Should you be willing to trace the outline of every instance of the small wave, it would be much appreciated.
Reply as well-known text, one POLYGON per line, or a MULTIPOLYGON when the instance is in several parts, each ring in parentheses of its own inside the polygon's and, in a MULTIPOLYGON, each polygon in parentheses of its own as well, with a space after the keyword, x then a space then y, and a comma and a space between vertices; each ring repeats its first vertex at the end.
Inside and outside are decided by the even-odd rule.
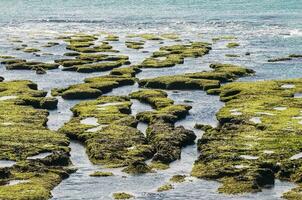
POLYGON ((54 23, 105 23, 108 21, 102 20, 82 20, 66 19, 42 19, 40 20, 28 20, 28 22, 45 23, 45 22, 54 23))
POLYGON ((302 30, 298 29, 293 29, 295 30, 291 30, 289 31, 291 36, 302 36, 302 30))

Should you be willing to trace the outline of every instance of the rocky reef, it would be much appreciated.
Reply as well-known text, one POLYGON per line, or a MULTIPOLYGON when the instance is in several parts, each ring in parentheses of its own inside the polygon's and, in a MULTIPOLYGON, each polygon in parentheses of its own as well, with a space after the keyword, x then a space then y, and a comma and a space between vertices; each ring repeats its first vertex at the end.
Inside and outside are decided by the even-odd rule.
MULTIPOLYGON (((240 193, 261 191, 262 188, 274 185, 274 182, 276 178, 297 183, 301 183, 301 170, 302 162, 300 158, 301 154, 302 137, 300 133, 302 129, 301 116, 301 109, 302 103, 301 98, 295 98, 296 94, 302 92, 302 79, 275 81, 244 82, 232 83, 222 86, 220 92, 220 99, 226 103, 224 107, 216 114, 220 124, 217 128, 213 128, 206 126, 199 126, 205 130, 204 136, 198 141, 198 147, 200 155, 193 168, 192 175, 201 178, 219 180, 222 184, 218 190, 221 192, 233 194, 240 193)), ((301 198, 300 188, 296 188, 283 196, 289 199, 297 199, 301 198)))
POLYGON ((221 83, 230 82, 235 80, 240 77, 251 75, 255 72, 254 71, 240 66, 228 64, 222 64, 216 63, 209 66, 214 70, 210 71, 206 71, 194 73, 188 73, 183 75, 165 76, 155 78, 147 79, 142 79, 138 82, 141 87, 151 88, 166 89, 193 89, 193 90, 197 89, 204 90, 211 94, 215 93, 218 91, 215 89, 219 88, 221 83))
POLYGON ((109 92, 113 89, 121 86, 128 85, 132 85, 135 83, 135 79, 132 76, 137 72, 135 68, 129 68, 123 68, 115 70, 109 75, 91 78, 85 78, 84 83, 72 85, 66 88, 56 88, 52 90, 52 95, 55 96, 61 96, 65 99, 85 99, 96 98, 100 96, 105 93, 109 92))
POLYGON ((11 81, 0 83, 0 136, 1 142, 0 149, 0 159, 4 162, 16 162, 9 167, 0 167, 0 174, 1 183, 0 190, 0 199, 28 199, 32 200, 37 199, 45 200, 51 197, 50 191, 72 172, 68 167, 70 163, 69 158, 69 150, 68 146, 69 142, 66 136, 49 130, 44 126, 46 126, 48 111, 43 109, 34 109, 34 107, 42 108, 55 107, 57 102, 46 103, 50 101, 46 97, 46 92, 37 90, 37 85, 29 81, 11 81), (39 157, 35 158, 35 155, 39 155, 45 153, 46 157, 39 157))
POLYGON ((137 121, 133 116, 129 115, 131 112, 131 103, 129 97, 117 96, 103 96, 93 101, 82 102, 72 108, 74 116, 71 120, 60 129, 60 133, 67 135, 72 138, 75 138, 85 143, 90 160, 94 163, 104 164, 108 167, 122 167, 135 165, 134 162, 143 161, 153 156, 153 150, 142 133, 137 128, 136 130, 137 121))
POLYGON ((137 67, 144 68, 159 68, 172 67, 176 65, 177 64, 183 64, 184 62, 184 58, 193 57, 201 57, 208 53, 211 49, 211 45, 209 43, 199 42, 191 42, 190 44, 178 45, 168 46, 164 46, 160 47, 159 51, 154 51, 152 56, 153 57, 147 58, 137 67))
POLYGON ((158 165, 160 169, 164 166, 161 165, 167 165, 173 161, 180 159, 181 153, 181 148, 187 145, 194 143, 196 136, 193 131, 188 130, 181 126, 175 127, 174 122, 186 116, 191 108, 190 106, 184 105, 174 105, 173 100, 169 99, 164 91, 158 90, 140 90, 130 94, 131 98, 135 98, 142 102, 148 103, 156 109, 155 111, 150 111, 142 112, 137 114, 137 119, 144 122, 148 122, 148 127, 146 131, 146 136, 149 144, 151 144, 155 151, 155 153, 152 159, 154 163, 150 166, 156 169, 158 165))

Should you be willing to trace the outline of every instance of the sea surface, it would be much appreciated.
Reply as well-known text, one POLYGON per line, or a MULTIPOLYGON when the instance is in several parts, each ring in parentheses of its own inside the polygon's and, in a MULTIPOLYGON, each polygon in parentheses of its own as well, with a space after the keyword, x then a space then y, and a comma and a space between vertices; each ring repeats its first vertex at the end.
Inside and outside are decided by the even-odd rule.
MULTIPOLYGON (((49 62, 61 58, 66 50, 64 44, 45 49, 40 47, 49 41, 53 41, 56 36, 67 33, 111 33, 119 35, 121 40, 111 44, 117 49, 121 50, 121 54, 128 55, 132 63, 138 63, 151 54, 139 52, 125 48, 124 43, 127 34, 138 33, 177 33, 186 41, 206 41, 211 42, 213 37, 226 36, 235 36, 240 44, 239 48, 231 49, 226 48, 227 41, 222 40, 213 44, 213 50, 206 56, 196 59, 186 59, 184 64, 164 69, 146 69, 136 77, 140 78, 147 78, 165 75, 171 75, 208 70, 210 63, 219 62, 243 65, 256 71, 256 76, 242 78, 237 81, 251 81, 296 78, 302 77, 302 59, 273 63, 269 63, 268 59, 287 56, 291 54, 302 54, 302 0, 296 0, 181 0, 42 0, 0 0, 0 55, 11 55, 30 60, 49 62), (18 39, 32 47, 39 47, 43 53, 51 53, 54 55, 43 55, 37 56, 14 50, 19 44, 10 41, 18 39), (236 54, 240 57, 227 58, 224 54, 236 54)), ((90 200, 111 199, 113 192, 128 192, 134 194, 137 199, 152 200, 166 199, 170 200, 199 199, 257 199, 264 200, 279 199, 283 193, 295 186, 291 183, 276 181, 275 188, 265 189, 261 193, 232 196, 217 193, 219 182, 189 178, 185 183, 175 185, 175 189, 167 192, 157 193, 156 189, 168 181, 174 174, 182 174, 189 175, 193 164, 198 156, 196 145, 191 145, 183 149, 181 159, 171 164, 171 168, 157 173, 138 176, 130 176, 122 173, 120 169, 102 169, 113 171, 117 176, 102 178, 89 177, 90 173, 103 168, 90 163, 85 152, 84 146, 73 140, 70 145, 72 162, 78 170, 53 190, 53 200, 90 200)), ((218 124, 214 114, 224 105, 217 96, 208 96, 204 91, 168 91, 169 96, 177 103, 185 103, 193 106, 189 116, 176 124, 195 131, 199 139, 203 132, 194 129, 194 123, 218 124)), ((4 66, 0 64, 0 73, 6 80, 27 79, 38 83, 40 89, 48 91, 56 87, 63 87, 82 82, 84 78, 108 74, 110 72, 83 74, 72 72, 63 72, 59 69, 48 71, 46 75, 37 75, 32 71, 7 71, 4 66)), ((70 101, 59 98, 58 110, 50 111, 48 127, 53 130, 58 129, 73 116, 69 109, 80 101, 70 101)), ((118 88, 112 91, 110 95, 125 95, 138 89, 138 85, 118 88)), ((154 40, 146 43, 144 50, 153 51, 159 48, 160 44, 154 40)), ((146 105, 135 102, 133 106, 133 113, 146 109, 146 105)), ((164 45, 173 44, 168 42, 164 45)))

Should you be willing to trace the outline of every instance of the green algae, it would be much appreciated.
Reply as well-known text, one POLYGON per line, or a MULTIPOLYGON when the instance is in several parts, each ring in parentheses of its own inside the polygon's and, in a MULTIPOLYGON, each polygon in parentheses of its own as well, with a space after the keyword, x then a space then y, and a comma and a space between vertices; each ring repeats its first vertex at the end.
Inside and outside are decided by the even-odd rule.
POLYGON ((181 183, 185 181, 186 176, 184 175, 174 175, 171 179, 170 177, 170 181, 174 183, 181 183))
POLYGON ((107 172, 97 171, 91 174, 90 175, 90 176, 95 177, 104 177, 113 176, 115 175, 111 172, 107 172))
POLYGON ((143 41, 125 41, 125 44, 127 48, 134 49, 143 49, 144 47, 143 45, 146 43, 143 41))
POLYGON ((75 116, 59 130, 70 137, 86 142, 85 143, 90 160, 94 163, 102 164, 108 167, 115 167, 128 166, 125 171, 129 173, 143 173, 142 169, 144 168, 141 162, 153 156, 153 151, 151 146, 147 144, 147 141, 143 134, 136 128, 137 122, 134 117, 130 116, 131 110, 131 104, 129 98, 120 96, 103 96, 94 101, 82 102, 73 107, 72 110, 75 116), (82 124, 81 121, 90 117, 96 118, 98 124, 90 125, 82 124), (101 127, 91 132, 91 128, 96 128, 101 127), (137 168, 137 172, 132 170, 137 168))
POLYGON ((174 189, 172 185, 170 184, 166 184, 161 186, 157 189, 157 192, 162 192, 174 189))
POLYGON ((0 55, 0 59, 14 59, 15 57, 14 56, 6 55, 0 55))
MULTIPOLYGON (((220 125, 216 128, 206 128, 203 136, 198 142, 198 149, 202 152, 199 158, 196 162, 192 171, 192 175, 201 178, 212 179, 219 180, 222 184, 218 191, 232 194, 248 192, 258 192, 263 188, 274 184, 275 178, 300 183, 300 179, 302 160, 292 157, 301 152, 301 131, 302 127, 299 118, 301 111, 301 100, 298 98, 294 98, 294 94, 302 91, 302 79, 296 79, 294 80, 275 81, 245 82, 232 83, 222 86, 220 94, 220 99, 226 102, 225 106, 216 114, 220 125), (285 109, 277 109, 281 107, 285 109)), ((294 199, 299 189, 298 187, 290 192, 286 193, 284 197, 294 199)))
POLYGON ((42 50, 40 50, 36 48, 26 48, 22 50, 24 51, 22 52, 29 53, 33 53, 41 51, 42 50))
POLYGON ((4 64, 7 70, 35 70, 40 68, 45 70, 49 70, 56 69, 59 67, 59 64, 55 63, 47 63, 36 61, 27 61, 23 59, 20 59, 16 58, 14 59, 6 59, 1 61, 1 64, 4 64))
POLYGON ((232 42, 227 44, 227 48, 235 48, 240 46, 240 44, 238 43, 232 42))
POLYGON ((7 160, 13 160, 18 162, 13 167, 9 168, 9 173, 6 177, 0 176, 1 181, 18 180, 26 180, 26 182, 13 185, 8 185, 0 186, 0 198, 5 200, 14 199, 33 199, 49 199, 51 195, 50 191, 64 179, 70 172, 66 167, 70 164, 69 157, 68 139, 64 135, 56 133, 47 129, 46 126, 48 111, 41 109, 34 109, 37 103, 42 104, 47 101, 45 97, 46 92, 37 90, 37 85, 29 81, 9 81, 0 83, 0 96, 2 99, 0 102, 0 140, 0 159, 7 160), (44 152, 52 152, 52 154, 43 159, 31 160, 26 160, 30 156, 36 155, 44 152))
POLYGON ((113 198, 117 200, 120 199, 129 199, 134 198, 134 196, 130 194, 123 192, 119 193, 115 193, 113 194, 113 198))
POLYGON ((184 74, 184 75, 165 76, 149 79, 142 79, 138 82, 141 87, 151 88, 166 89, 198 89, 207 91, 211 89, 219 88, 221 83, 228 82, 232 81, 240 77, 250 75, 254 73, 254 71, 243 67, 229 64, 222 64, 216 63, 209 66, 214 70, 210 71, 205 71, 201 72, 184 74))
POLYGON ((57 42, 49 42, 42 47, 52 47, 57 46, 60 44, 57 42))
POLYGON ((235 57, 240 57, 240 55, 234 54, 225 54, 226 57, 237 58, 235 57))
POLYGON ((189 44, 183 45, 179 45, 165 46, 161 47, 160 50, 153 53, 152 57, 148 58, 147 58, 139 65, 138 66, 142 68, 157 68, 172 67, 178 64, 183 64, 184 62, 184 58, 191 57, 200 57, 208 53, 211 48, 209 43, 199 42, 192 42, 189 44))
POLYGON ((113 69, 119 67, 123 65, 130 65, 129 56, 119 55, 95 54, 89 54, 83 53, 85 54, 78 54, 75 59, 65 59, 55 60, 56 63, 58 63, 64 67, 62 70, 65 71, 76 71, 82 73, 88 73, 95 72, 112 70, 113 69))
POLYGON ((136 82, 135 81, 132 77, 121 75, 122 76, 116 75, 106 75, 108 76, 103 76, 91 78, 86 78, 84 81, 85 83, 78 84, 72 85, 66 88, 58 88, 52 89, 52 95, 55 96, 61 96, 65 99, 83 99, 96 98, 100 96, 105 93, 109 92, 113 89, 124 85, 132 85, 136 82))
POLYGON ((186 130, 182 126, 174 127, 174 122, 186 116, 191 108, 190 106, 182 105, 174 105, 172 100, 167 97, 167 93, 163 91, 157 90, 139 90, 139 91, 131 93, 130 97, 149 104, 157 110, 153 111, 148 111, 142 112, 137 114, 137 119, 148 123, 148 127, 146 131, 147 141, 151 144, 153 148, 156 152, 152 159, 152 163, 150 167, 155 169, 164 168, 168 167, 168 164, 180 158, 181 148, 185 146, 193 143, 196 137, 193 131, 186 130))
POLYGON ((231 40, 238 39, 234 36, 222 36, 213 38, 211 39, 215 42, 222 40, 231 40))
POLYGON ((155 41, 159 40, 163 40, 163 38, 155 34, 149 33, 144 33, 142 34, 131 34, 126 37, 131 38, 137 38, 135 37, 141 38, 147 40, 155 40, 155 41))
POLYGON ((167 33, 165 34, 161 34, 161 37, 165 39, 176 40, 180 39, 179 35, 178 35, 174 33, 167 33))
POLYGON ((109 35, 105 37, 105 41, 119 41, 119 37, 115 35, 109 34, 111 35, 109 35))

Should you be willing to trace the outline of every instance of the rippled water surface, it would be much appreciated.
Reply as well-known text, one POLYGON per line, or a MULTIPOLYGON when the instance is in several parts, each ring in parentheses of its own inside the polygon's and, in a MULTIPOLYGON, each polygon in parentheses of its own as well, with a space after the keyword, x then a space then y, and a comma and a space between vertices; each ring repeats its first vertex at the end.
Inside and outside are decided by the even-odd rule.
MULTIPOLYGON (((64 43, 48 49, 40 47, 49 41, 56 41, 54 37, 67 32, 79 32, 100 33, 104 31, 120 35, 121 41, 112 43, 115 49, 120 49, 120 54, 129 55, 132 64, 139 63, 162 45, 174 44, 170 41, 160 45, 157 41, 148 41, 145 46, 145 52, 127 49, 124 45, 125 35, 132 33, 177 33, 186 41, 210 41, 214 37, 225 35, 232 35, 238 38, 234 41, 241 43, 239 48, 232 49, 225 48, 228 41, 219 41, 213 44, 213 50, 207 55, 201 58, 193 59, 186 59, 184 65, 178 65, 172 68, 156 69, 145 69, 136 77, 145 78, 209 70, 209 64, 215 62, 223 62, 243 65, 256 70, 256 75, 240 79, 239 81, 249 81, 273 79, 298 78, 302 73, 302 59, 273 63, 266 62, 268 59, 286 56, 291 53, 302 54, 302 4, 300 0, 268 0, 264 1, 230 0, 211 1, 207 0, 143 0, 139 1, 131 0, 60 0, 46 1, 28 0, 24 1, 16 0, 1 0, 0 5, 0 54, 13 55, 27 59, 48 62, 62 58, 66 51, 64 43), (13 50, 19 45, 9 41, 17 38, 32 47, 37 47, 42 50, 41 57, 13 50), (224 54, 236 54, 240 57, 227 58, 224 54), (42 53, 51 53, 54 55, 42 55, 42 53)), ((175 189, 164 193, 157 193, 156 189, 168 181, 174 174, 182 174, 189 175, 193 164, 198 156, 196 145, 190 145, 183 149, 181 159, 172 163, 170 169, 151 174, 132 176, 122 173, 120 169, 103 169, 90 163, 82 144, 72 141, 70 145, 72 162, 78 170, 53 190, 53 199, 57 200, 104 199, 111 199, 112 193, 123 191, 132 193, 139 199, 182 199, 259 199, 264 200, 279 199, 283 192, 287 191, 295 185, 289 183, 277 181, 275 187, 266 189, 259 193, 236 196, 228 196, 216 193, 219 183, 213 181, 199 180, 190 178, 184 183, 175 185, 175 189), (88 175, 99 169, 111 171, 116 175, 112 177, 92 177, 88 175)), ((202 91, 168 91, 168 95, 177 103, 188 104, 192 106, 189 117, 176 123, 194 131, 198 138, 202 137, 202 132, 194 129, 195 123, 217 124, 215 114, 223 105, 217 96, 210 96, 202 91)), ((31 71, 7 71, 4 66, 0 64, 0 73, 6 80, 25 79, 31 80, 37 83, 40 89, 48 91, 56 87, 64 87, 83 82, 84 78, 108 74, 109 72, 86 74, 71 72, 63 72, 59 69, 48 71, 46 75, 37 75, 31 71)), ((58 110, 50 111, 48 127, 53 130, 57 130, 72 117, 72 113, 69 109, 80 101, 59 99, 58 110)), ((131 86, 125 86, 113 90, 109 95, 126 95, 138 89, 138 84, 131 86)), ((152 108, 133 100, 132 114, 152 108)), ((142 131, 147 127, 143 124, 138 124, 142 131)))

